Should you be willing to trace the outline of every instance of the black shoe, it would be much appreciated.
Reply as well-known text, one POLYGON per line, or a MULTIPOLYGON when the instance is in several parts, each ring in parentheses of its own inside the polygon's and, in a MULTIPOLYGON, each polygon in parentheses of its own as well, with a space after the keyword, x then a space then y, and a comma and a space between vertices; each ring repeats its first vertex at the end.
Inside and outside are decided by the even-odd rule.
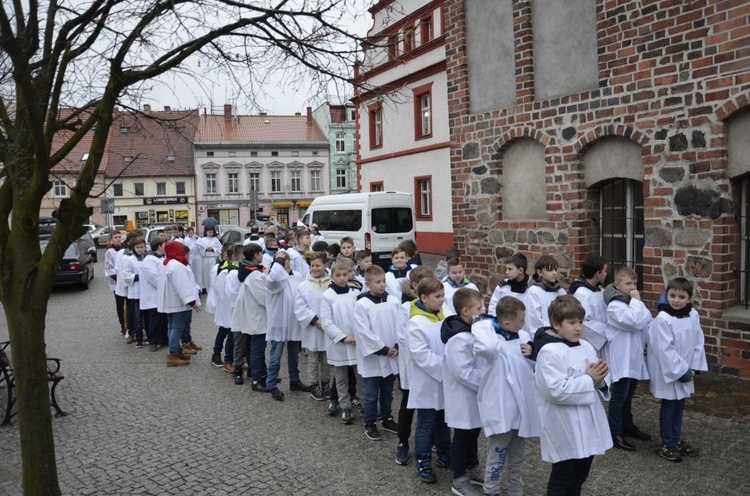
POLYGON ((283 401, 285 395, 282 391, 277 388, 279 387, 274 387, 274 388, 267 391, 271 393, 271 394, 273 398, 274 399, 278 401, 283 401))
POLYGON ((159 350, 159 346, 154 344, 150 345, 149 349, 151 352, 155 352, 159 350))
POLYGON ((659 456, 669 461, 674 462, 682 462, 682 457, 677 446, 663 445, 658 451, 659 456))
POLYGON ((309 392, 312 388, 311 386, 307 385, 306 385, 300 381, 290 381, 289 387, 291 391, 309 392))
POLYGON ((646 441, 651 440, 652 436, 640 430, 637 426, 634 425, 628 428, 623 429, 623 435, 629 437, 642 441, 646 441))
POLYGON ((382 435, 379 431, 375 423, 369 423, 365 425, 365 433, 367 438, 374 441, 378 441, 382 439, 382 435))
POLYGON ((221 356, 220 354, 213 354, 211 359, 212 363, 215 367, 222 367, 224 366, 224 362, 222 361, 221 356))
POLYGON ((700 452, 699 448, 691 446, 683 441, 680 441, 675 447, 678 451, 681 456, 687 456, 691 457, 698 456, 700 452))
POLYGON ((386 431, 393 433, 398 433, 398 424, 394 421, 392 417, 390 417, 386 419, 381 421, 380 424, 381 428, 386 431))
POLYGON ((615 448, 620 449, 626 451, 635 451, 636 447, 632 444, 625 440, 621 434, 617 434, 612 436, 613 444, 615 448))
POLYGON ((244 384, 242 367, 235 367, 233 375, 234 384, 237 385, 242 385, 244 384))
POLYGON ((253 391, 266 393, 270 392, 264 385, 257 381, 253 381, 251 385, 251 387, 253 391))
POLYGON ((327 411, 327 412, 329 416, 335 416, 339 413, 340 409, 340 408, 339 404, 337 400, 332 400, 329 404, 327 411))

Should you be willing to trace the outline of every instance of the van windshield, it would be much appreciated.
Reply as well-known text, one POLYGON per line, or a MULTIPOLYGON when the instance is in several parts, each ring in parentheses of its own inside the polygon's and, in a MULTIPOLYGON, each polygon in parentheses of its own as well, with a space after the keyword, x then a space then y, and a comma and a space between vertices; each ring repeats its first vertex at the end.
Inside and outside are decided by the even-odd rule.
POLYGON ((380 234, 409 232, 413 229, 412 216, 412 210, 409 208, 380 208, 372 210, 372 230, 380 234))
POLYGON ((329 211, 323 210, 314 212, 312 222, 317 224, 319 231, 359 231, 362 226, 362 210, 341 210, 329 211))

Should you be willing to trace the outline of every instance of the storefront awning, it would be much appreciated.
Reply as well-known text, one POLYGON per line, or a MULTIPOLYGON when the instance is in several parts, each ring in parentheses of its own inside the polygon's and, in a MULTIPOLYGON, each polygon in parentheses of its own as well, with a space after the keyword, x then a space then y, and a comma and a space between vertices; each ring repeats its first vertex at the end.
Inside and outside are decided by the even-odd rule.
POLYGON ((311 202, 311 200, 298 200, 296 204, 297 207, 300 208, 307 208, 310 206, 311 202))
POLYGON ((278 209, 279 208, 290 208, 293 206, 292 202, 288 201, 274 201, 273 203, 273 207, 278 209))

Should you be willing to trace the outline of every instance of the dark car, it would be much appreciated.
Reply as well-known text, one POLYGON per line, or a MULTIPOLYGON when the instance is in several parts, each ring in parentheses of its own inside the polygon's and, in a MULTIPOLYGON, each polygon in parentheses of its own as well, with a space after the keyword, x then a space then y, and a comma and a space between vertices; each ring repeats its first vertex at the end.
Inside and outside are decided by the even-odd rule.
MULTIPOLYGON (((98 256, 96 250, 97 245, 95 240, 92 237, 91 232, 87 230, 78 240, 83 244, 84 250, 91 253, 95 264, 98 260, 98 256), (89 248, 94 248, 94 250, 90 252, 89 248)), ((52 233, 56 224, 56 219, 53 217, 39 217, 39 225, 40 239, 48 238, 52 233)))
MULTIPOLYGON (((93 254, 96 250, 93 246, 87 249, 80 240, 74 240, 64 253, 61 263, 60 268, 55 280, 55 285, 77 285, 84 289, 88 289, 90 280, 94 278, 94 261, 93 254)), ((40 247, 43 253, 46 248, 48 243, 48 239, 40 239, 40 247)))
POLYGON ((232 243, 242 243, 250 234, 249 229, 242 228, 237 226, 224 226, 224 228, 219 236, 219 240, 222 245, 229 242, 232 243))

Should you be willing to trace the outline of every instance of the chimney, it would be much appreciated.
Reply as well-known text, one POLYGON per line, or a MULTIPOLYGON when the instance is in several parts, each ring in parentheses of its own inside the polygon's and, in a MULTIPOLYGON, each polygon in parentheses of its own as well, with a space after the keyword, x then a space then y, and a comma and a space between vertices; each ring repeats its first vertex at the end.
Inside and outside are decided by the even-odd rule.
POLYGON ((143 112, 147 114, 151 112, 151 105, 149 104, 144 104, 143 107, 143 112))
POLYGON ((267 116, 267 112, 260 112, 259 115, 262 116, 267 116))
POLYGON ((169 106, 164 106, 164 111, 169 112, 167 111, 171 111, 171 107, 169 106))
POLYGON ((231 122, 232 118, 232 105, 230 104, 225 104, 224 107, 224 121, 227 122, 231 122))
POLYGON ((296 117, 300 117, 301 116, 301 112, 296 112, 295 115, 296 117))
POLYGON ((312 109, 309 105, 306 109, 307 118, 307 122, 308 124, 312 124, 313 122, 312 113, 312 109))

